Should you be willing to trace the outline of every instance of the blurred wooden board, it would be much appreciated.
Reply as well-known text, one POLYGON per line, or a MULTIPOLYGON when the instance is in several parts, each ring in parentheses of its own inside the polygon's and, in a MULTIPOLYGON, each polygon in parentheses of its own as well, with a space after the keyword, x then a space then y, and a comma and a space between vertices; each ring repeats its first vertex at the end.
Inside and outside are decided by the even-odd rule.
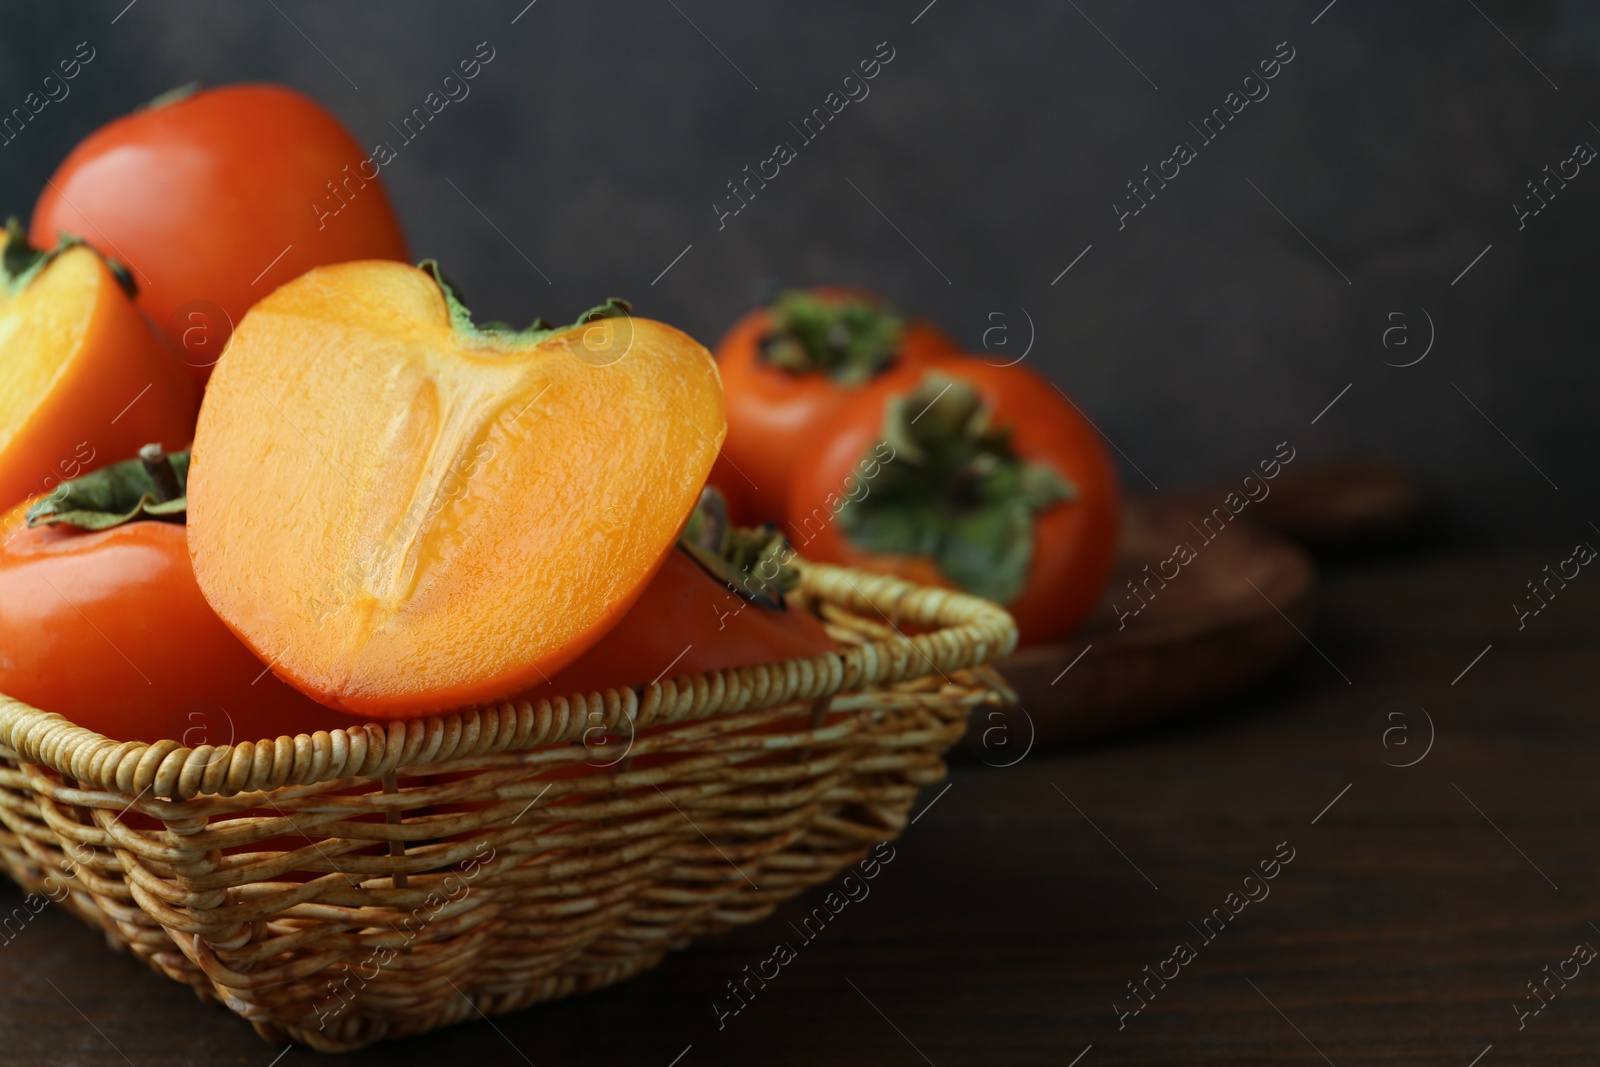
MULTIPOLYGON (((1144 498, 1127 503, 1119 564, 1096 612, 1079 632, 1061 644, 1021 649, 997 666, 1019 693, 1019 711, 973 721, 968 746, 982 761, 1001 766, 1021 757, 1029 743, 1042 746, 1083 739, 1150 723, 1240 691, 1308 647, 1300 631, 1310 631, 1315 568, 1307 551, 1250 522, 1247 509, 1218 532, 1201 530, 1205 506, 1182 498, 1144 498), (1172 572, 1175 546, 1191 546, 1194 556, 1164 583, 1151 575, 1172 572)), ((1220 492, 1206 502, 1221 501, 1220 492)))
MULTIPOLYGON (((1424 489, 1414 475, 1396 461, 1370 458, 1351 458, 1303 462, 1283 469, 1269 496, 1249 508, 1250 519, 1322 555, 1343 555, 1394 548, 1415 538, 1423 529, 1427 516, 1424 489)), ((1187 494, 1182 498, 1203 508, 1221 497, 1222 490, 1212 489, 1187 494)))

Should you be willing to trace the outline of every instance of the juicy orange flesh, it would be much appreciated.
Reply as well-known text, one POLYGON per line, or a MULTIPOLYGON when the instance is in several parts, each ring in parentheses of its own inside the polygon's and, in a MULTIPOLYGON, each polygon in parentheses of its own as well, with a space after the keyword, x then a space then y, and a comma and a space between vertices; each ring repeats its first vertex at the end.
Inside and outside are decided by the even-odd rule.
POLYGON ((528 345, 497 344, 457 334, 435 282, 416 268, 365 261, 318 269, 283 287, 245 316, 214 374, 202 408, 189 484, 190 543, 197 577, 213 608, 278 674, 317 699, 361 715, 405 715, 497 699, 553 673, 596 641, 633 601, 674 540, 707 475, 725 431, 720 382, 708 352, 675 329, 644 319, 607 319, 528 345))
POLYGON ((21 436, 40 403, 74 367, 74 356, 82 351, 84 338, 100 288, 102 268, 92 251, 75 247, 54 260, 13 300, 0 295, 0 416, 0 455, 21 436))

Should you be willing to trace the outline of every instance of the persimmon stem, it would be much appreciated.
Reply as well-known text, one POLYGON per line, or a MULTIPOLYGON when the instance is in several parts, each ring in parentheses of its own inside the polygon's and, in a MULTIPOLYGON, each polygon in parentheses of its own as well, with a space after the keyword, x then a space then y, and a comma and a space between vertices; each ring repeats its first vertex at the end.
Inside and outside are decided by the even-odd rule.
POLYGON ((703 570, 746 601, 779 610, 785 608, 784 593, 798 586, 798 573, 790 566, 794 553, 782 535, 771 525, 760 528, 736 528, 731 525, 725 498, 715 486, 707 486, 685 526, 678 544, 703 570), (770 566, 771 574, 763 573, 770 566))
POLYGON ((151 479, 157 503, 165 503, 184 495, 170 458, 159 443, 149 443, 139 450, 139 458, 151 479))
POLYGON ((613 297, 604 303, 583 313, 575 323, 567 326, 553 326, 540 316, 525 330, 517 330, 504 322, 475 323, 471 312, 466 306, 460 291, 443 273, 437 261, 430 259, 419 262, 418 267, 433 278, 445 300, 455 332, 473 342, 489 341, 505 345, 534 345, 556 334, 576 329, 596 320, 613 317, 630 318, 631 305, 628 301, 613 297))
POLYGON ((862 460, 869 463, 886 442, 896 458, 870 492, 835 513, 845 539, 864 551, 892 556, 925 557, 962 590, 1004 604, 1013 602, 1025 588, 1032 564, 1037 514, 1078 496, 1077 488, 1049 462, 1027 460, 1017 454, 1011 440, 1011 426, 994 426, 994 412, 976 385, 966 378, 930 371, 912 392, 888 398, 879 443, 862 460))
POLYGON ((772 330, 762 341, 762 357, 766 362, 796 374, 821 373, 837 382, 854 386, 867 382, 891 365, 898 355, 903 333, 903 320, 881 307, 861 298, 847 298, 841 301, 820 300, 812 293, 796 291, 781 294, 771 306, 772 330))
POLYGON ((198 92, 203 88, 203 83, 197 80, 177 86, 158 95, 143 105, 140 110, 149 110, 158 109, 184 100, 198 92))

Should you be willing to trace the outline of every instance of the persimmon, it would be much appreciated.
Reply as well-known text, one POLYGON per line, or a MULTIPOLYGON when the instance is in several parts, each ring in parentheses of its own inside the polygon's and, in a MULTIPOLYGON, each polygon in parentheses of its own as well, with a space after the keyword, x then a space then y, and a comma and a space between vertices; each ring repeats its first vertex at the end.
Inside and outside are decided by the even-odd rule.
POLYGON ((913 387, 866 395, 842 409, 830 427, 828 440, 798 466, 789 501, 788 524, 809 534, 801 548, 809 558, 890 572, 916 582, 958 589, 999 602, 1014 615, 1023 645, 1060 639, 1086 617, 1101 592, 1114 561, 1120 508, 1116 472, 1094 428, 1050 383, 1022 366, 999 366, 959 355, 934 358, 913 387), (818 513, 819 502, 837 498, 854 477, 864 491, 818 513), (873 478, 860 478, 862 464, 873 464, 873 478))
POLYGON ((321 702, 361 716, 402 717, 503 698, 557 672, 596 642, 631 606, 661 563, 694 505, 727 429, 717 367, 704 347, 670 326, 630 315, 627 304, 613 300, 561 328, 538 320, 525 331, 478 325, 436 268, 370 261, 315 268, 257 304, 239 325, 202 403, 189 483, 190 549, 199 586, 223 620, 285 680, 321 702))
POLYGON ((792 468, 802 455, 818 447, 820 432, 841 405, 865 390, 907 381, 930 357, 956 351, 955 342, 930 322, 901 318, 880 296, 857 289, 823 287, 781 294, 771 305, 750 311, 727 331, 715 350, 727 392, 728 438, 711 480, 727 495, 735 521, 750 523, 779 519, 786 507, 792 468))
MULTIPOLYGON (((336 715, 272 676, 261 661, 233 635, 204 600, 191 572, 181 497, 156 501, 156 488, 139 460, 117 463, 65 485, 62 490, 17 506, 4 521, 11 533, 0 541, 0 692, 118 740, 154 742, 170 738, 194 748, 317 730, 336 715)), ((172 468, 180 492, 188 458, 179 454, 172 468)))
POLYGON ((179 89, 94 131, 71 151, 42 192, 33 215, 30 234, 41 247, 54 244, 62 233, 77 234, 104 253, 123 260, 140 284, 139 305, 166 331, 198 383, 205 383, 229 336, 249 307, 281 284, 318 265, 369 258, 408 260, 406 243, 375 164, 333 114, 308 97, 278 84, 242 84, 209 89, 179 89))
POLYGON ((192 436, 198 404, 197 392, 180 362, 137 310, 125 284, 106 261, 76 240, 48 253, 34 251, 15 221, 8 225, 0 273, 0 508, 7 508, 35 494, 51 491, 62 481, 129 455, 150 440, 181 449, 192 436))

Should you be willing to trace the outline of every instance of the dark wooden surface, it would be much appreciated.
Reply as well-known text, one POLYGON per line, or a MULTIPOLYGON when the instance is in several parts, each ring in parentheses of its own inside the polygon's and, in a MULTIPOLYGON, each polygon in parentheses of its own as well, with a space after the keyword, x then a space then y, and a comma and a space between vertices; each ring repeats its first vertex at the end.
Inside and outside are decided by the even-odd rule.
MULTIPOLYGON (((1509 603, 1528 579, 1570 553, 1547 551, 1430 555, 1341 567, 1326 575, 1322 620, 1305 655, 1258 692, 1176 727, 1069 751, 1037 752, 1005 770, 968 759, 900 842, 893 863, 809 945, 786 925, 821 896, 794 903, 768 923, 695 946, 648 975, 604 992, 346 1057, 353 1064, 873 1064, 1073 1064, 1106 1064, 1433 1064, 1478 1065, 1595 1063, 1600 1054, 1600 967, 1587 967, 1521 1031, 1512 1004, 1582 941, 1600 944, 1600 778, 1594 773, 1600 742, 1600 579, 1583 573, 1519 633, 1509 603), (762 960, 785 937, 799 956, 720 1032, 710 1004, 745 965, 762 960), (1191 929, 1285 840, 1296 858, 1208 945, 1191 929), (1111 1005, 1130 1003, 1125 984, 1183 940, 1200 953, 1122 1030, 1111 1005), (1412 768, 1427 738, 1421 713, 1381 744, 1396 700, 1425 708, 1437 730, 1434 747, 1412 768), (1491 641, 1494 648, 1451 684, 1491 641)), ((268 1065, 284 1050, 261 1043, 245 1024, 101 945, 97 935, 49 908, 0 949, 0 1062, 9 1065, 268 1065)), ((319 1058, 297 1048, 277 1062, 285 1067, 319 1058)), ((5 911, 21 901, 9 886, 0 895, 5 911)))

